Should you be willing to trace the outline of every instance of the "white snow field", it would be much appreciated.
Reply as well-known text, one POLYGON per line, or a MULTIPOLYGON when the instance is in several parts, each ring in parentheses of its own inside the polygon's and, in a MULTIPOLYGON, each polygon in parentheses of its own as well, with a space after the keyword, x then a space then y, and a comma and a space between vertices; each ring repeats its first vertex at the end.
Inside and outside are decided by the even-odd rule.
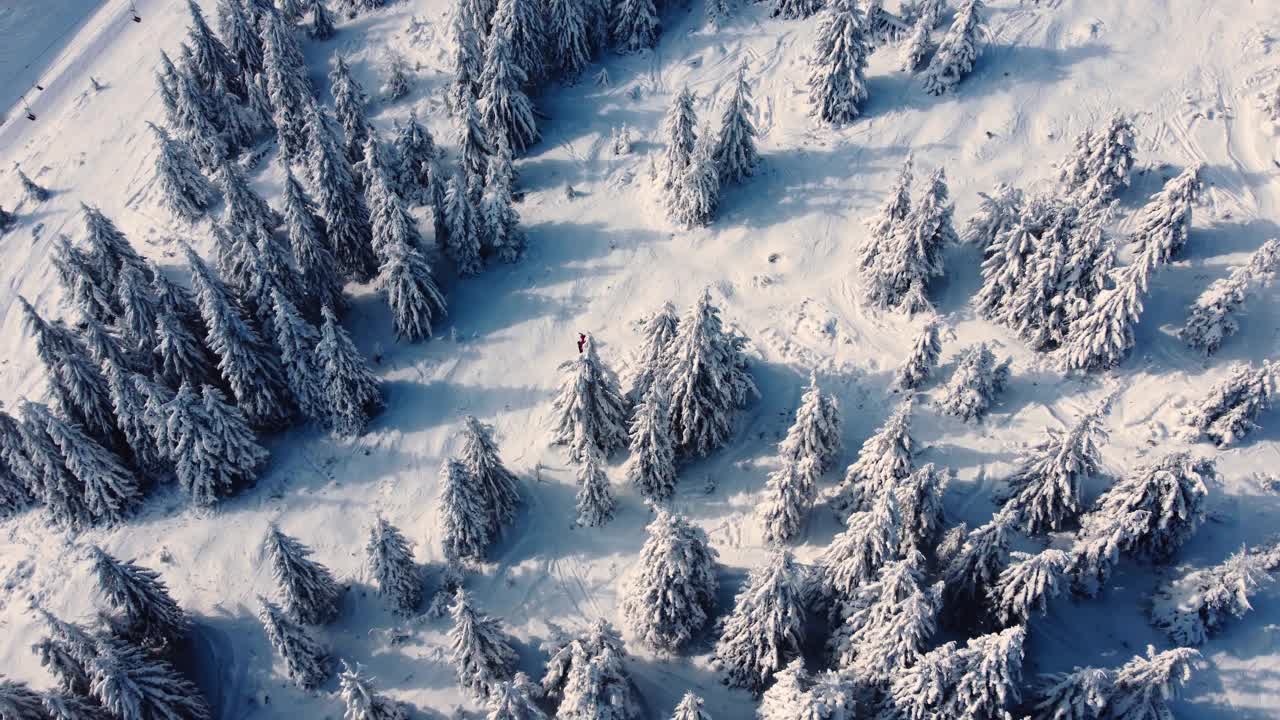
MULTIPOLYGON (((43 633, 33 602, 66 619, 91 620, 98 602, 85 549, 90 542, 158 570, 195 623, 192 666, 219 718, 324 718, 342 714, 336 679, 309 693, 290 684, 257 619, 255 596, 274 591, 258 546, 270 522, 306 543, 348 588, 338 621, 316 632, 336 657, 363 664, 387 693, 433 718, 482 709, 461 691, 447 654, 448 618, 396 617, 373 593, 362 564, 368 525, 379 513, 408 534, 434 593, 443 559, 434 511, 441 462, 458 449, 462 415, 473 414, 495 426, 503 457, 524 483, 525 502, 515 526, 464 583, 480 608, 501 618, 517 642, 521 669, 540 679, 546 658, 540 644, 604 618, 619 626, 620 600, 653 513, 623 478, 624 453, 614 454, 609 470, 620 511, 601 528, 574 527, 575 467, 548 440, 547 420, 561 362, 575 358, 578 332, 591 334, 606 361, 622 373, 639 341, 636 322, 671 299, 682 311, 708 286, 725 319, 750 339, 751 370, 762 395, 742 412, 728 447, 681 467, 674 506, 707 531, 722 563, 719 616, 726 615, 746 572, 769 557, 754 512, 811 369, 839 400, 844 416, 844 451, 821 485, 827 492, 900 399, 889 387, 923 320, 864 306, 854 265, 866 218, 883 199, 907 154, 913 154, 918 180, 945 166, 960 227, 996 182, 1048 189, 1075 136, 1118 110, 1133 116, 1139 162, 1121 199, 1117 238, 1160 184, 1192 163, 1204 163, 1205 188, 1185 253, 1155 274, 1133 353, 1116 371, 1068 377, 1006 329, 979 318, 969 301, 980 285, 978 248, 948 247, 945 276, 930 292, 944 324, 942 365, 912 413, 918 465, 932 461, 957 473, 945 496, 948 523, 984 524, 1019 451, 1114 395, 1103 453, 1109 479, 1173 448, 1216 457, 1223 482, 1209 488, 1209 518, 1168 567, 1124 559, 1098 598, 1057 598, 1028 624, 1024 679, 1086 665, 1110 668, 1168 640, 1146 618, 1149 594, 1181 565, 1210 566, 1280 530, 1280 410, 1262 414, 1259 430, 1225 451, 1187 438, 1180 415, 1236 362, 1277 356, 1277 290, 1264 289, 1247 303, 1239 331, 1208 361, 1173 335, 1197 294, 1280 230, 1278 145, 1254 97, 1280 79, 1280 15, 1267 0, 992 0, 985 11, 992 38, 973 72, 949 95, 930 97, 898 65, 896 48, 881 48, 870 59, 865 116, 844 127, 824 126, 809 116, 805 81, 817 20, 773 20, 769 4, 739 5, 717 29, 706 26, 701 2, 667 9, 656 50, 597 61, 575 86, 552 85, 537 97, 543 139, 516 163, 528 255, 462 280, 437 272, 450 308, 434 339, 418 344, 396 343, 387 306, 371 288, 356 288, 344 322, 385 382, 387 409, 353 442, 301 427, 267 439, 273 457, 254 488, 199 514, 175 488, 160 489, 125 525, 70 534, 52 528, 39 508, 0 523, 0 673, 44 689, 54 682, 29 649, 43 633), (690 232, 667 224, 647 174, 662 145, 660 119, 682 85, 696 92, 699 119, 718 122, 720 105, 744 60, 757 105, 762 165, 754 178, 726 187, 713 224, 690 232), (1013 362, 1010 386, 983 422, 969 425, 938 413, 933 404, 961 349, 981 340, 1013 362), (625 123, 634 136, 633 154, 615 156, 609 134, 625 123)), ((27 65, 43 67, 34 123, 13 111, 0 129, 0 205, 19 214, 18 225, 0 238, 0 396, 6 408, 43 394, 43 374, 16 300, 21 293, 48 317, 70 316, 48 257, 58 235, 82 236, 81 201, 98 205, 144 254, 178 271, 175 237, 212 252, 208 220, 185 226, 160 207, 153 178, 154 142, 143 121, 164 121, 152 74, 162 48, 175 56, 189 18, 184 2, 137 0, 143 23, 129 22, 127 2, 108 0, 86 17, 86 3, 20 1, 0 12, 0 101, 29 84, 27 65), (13 163, 54 193, 41 204, 22 199, 13 163)), ((304 42, 312 80, 326 103, 330 60, 343 53, 369 94, 372 122, 386 132, 414 108, 450 152, 454 138, 443 102, 450 67, 446 0, 406 0, 341 23, 334 40, 304 42), (411 96, 389 104, 376 97, 382 53, 391 46, 418 67, 411 96)), ((1173 708, 1180 719, 1280 718, 1280 593, 1273 584, 1201 648, 1204 659, 1173 708)), ((756 702, 746 691, 725 689, 710 662, 714 631, 677 657, 658 657, 629 642, 627 662, 650 719, 668 718, 685 690, 699 693, 716 720, 752 718, 756 702)), ((821 501, 793 547, 801 562, 814 561, 840 526, 821 501)), ((284 170, 273 151, 249 170, 256 187, 278 208, 284 170)), ((1094 481, 1084 490, 1090 504, 1108 484, 1094 481)), ((1015 548, 1035 551, 1042 542, 1023 538, 1015 548)), ((809 668, 826 659, 815 646, 809 668)), ((200 2, 212 24, 213 1, 200 2)))

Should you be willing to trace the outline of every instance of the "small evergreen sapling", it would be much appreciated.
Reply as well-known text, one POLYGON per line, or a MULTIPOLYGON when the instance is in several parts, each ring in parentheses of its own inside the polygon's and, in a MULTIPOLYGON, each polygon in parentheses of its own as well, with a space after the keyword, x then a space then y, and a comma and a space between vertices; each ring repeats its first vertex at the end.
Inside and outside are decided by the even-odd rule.
POLYGON ((337 617, 340 607, 342 590, 326 567, 309 558, 312 552, 306 545, 285 534, 273 524, 268 530, 264 543, 264 551, 269 562, 285 611, 298 622, 313 625, 326 625, 337 617))
POLYGON ((631 458, 626 471, 627 478, 641 493, 646 499, 658 502, 666 501, 674 495, 677 480, 676 473, 674 442, 671 432, 669 413, 664 396, 657 388, 651 387, 635 407, 630 429, 631 442, 629 447, 631 458))
POLYGON ((1216 280, 1193 302, 1184 327, 1179 330, 1179 336, 1190 346, 1210 355, 1218 350, 1225 339, 1239 330, 1239 324, 1234 315, 1241 308, 1251 291, 1258 287, 1270 285, 1280 267, 1280 239, 1272 239, 1265 243, 1251 255, 1247 264, 1232 270, 1228 277, 1216 280))
POLYGON ((587 448, 577 473, 579 488, 576 499, 577 524, 587 527, 599 527, 612 519, 616 510, 616 501, 613 496, 607 474, 603 467, 604 459, 599 451, 593 448, 587 448))
POLYGON ((1208 437, 1219 447, 1227 447, 1246 436, 1257 427, 1257 416, 1269 407, 1275 391, 1275 379, 1276 367, 1270 361, 1265 361, 1260 368, 1249 365, 1236 365, 1229 376, 1213 386, 1202 400, 1184 413, 1185 420, 1190 427, 1208 437))
POLYGON ((302 689, 314 689, 323 683, 330 675, 328 652, 309 634, 305 627, 286 615, 278 606, 259 595, 259 617, 269 641, 278 654, 284 659, 288 676, 302 689))
POLYGON ((913 340, 910 354, 895 376, 894 385, 897 389, 908 390, 918 389, 925 382, 936 367, 941 353, 941 343, 939 337, 940 322, 935 318, 931 318, 925 324, 918 335, 913 340))
POLYGON ((23 189, 24 194, 27 199, 34 203, 39 203, 47 201, 51 195, 48 189, 36 183, 21 170, 21 168, 17 168, 16 171, 23 189))
POLYGON ((735 599, 733 613, 723 620, 719 639, 714 650, 714 664, 726 674, 726 684, 759 693, 790 660, 799 656, 805 635, 806 585, 808 580, 802 566, 798 565, 790 552, 775 552, 765 565, 753 569, 747 582, 735 599))
POLYGON ((1022 527, 1030 534, 1042 534, 1061 529, 1063 525, 1075 519, 1081 511, 1081 485, 1084 479, 1098 475, 1100 464, 1099 442, 1107 437, 1101 426, 1101 409, 1086 414, 1067 432, 1049 429, 1047 438, 1032 448, 1020 458, 1018 469, 1008 482, 1006 506, 1019 516, 1022 527))
POLYGON ((154 647, 163 647, 184 639, 189 627, 189 620, 181 608, 173 599, 159 573, 130 561, 120 561, 97 546, 91 546, 90 553, 99 591, 111 607, 122 615, 130 635, 154 647))
POLYGON ((339 693, 345 705, 345 713, 344 720, 409 720, 409 713, 405 706, 378 693, 374 686, 373 678, 362 673, 362 667, 357 663, 354 668, 343 661, 342 670, 339 674, 339 693))
POLYGON ((147 720, 151 718, 181 718, 193 720, 209 720, 211 713, 200 691, 180 674, 168 661, 149 654, 141 648, 116 638, 103 638, 98 644, 98 651, 89 663, 92 695, 111 715, 122 720, 147 720))
POLYGON ((733 93, 722 114, 720 127, 713 155, 722 180, 726 182, 740 182, 753 174, 759 162, 759 156, 755 143, 756 131, 752 117, 754 113, 750 88, 746 80, 746 63, 739 68, 733 93))
POLYGON ((941 95, 951 90, 972 70, 977 59, 981 55, 987 34, 981 13, 983 6, 982 0, 963 0, 948 31, 940 42, 927 68, 923 71, 922 84, 926 92, 931 95, 941 95))
POLYGON ((1004 390, 1009 378, 1009 359, 997 364, 994 355, 984 342, 966 350, 947 386, 938 407, 943 413, 961 418, 966 421, 979 420, 984 417, 999 394, 1004 390))
POLYGON ((422 597, 422 578, 407 540, 399 530, 383 518, 378 517, 370 528, 366 549, 366 564, 376 584, 378 593, 391 604, 396 611, 406 614, 411 613, 420 605, 422 597))
POLYGON ((832 123, 847 123, 856 119, 861 113, 860 105, 867 99, 868 94, 865 73, 869 52, 866 18, 853 0, 832 0, 823 11, 818 27, 817 45, 814 49, 810 76, 808 81, 811 112, 822 121, 832 123))
POLYGON ((487 505, 483 487, 472 479, 462 462, 450 458, 441 466, 441 484, 440 499, 437 507, 438 521, 442 532, 441 542, 444 555, 451 560, 483 560, 488 546, 495 533, 491 508, 487 505))
POLYGON ((488 616, 475 609, 465 591, 459 588, 455 597, 455 603, 451 611, 453 626, 448 634, 451 658, 461 685, 476 699, 487 700, 500 682, 510 679, 517 657, 504 635, 500 620, 488 616))
POLYGON ((857 460, 847 468, 845 477, 837 492, 833 507, 839 520, 844 520, 852 512, 868 509, 877 497, 892 491, 897 484, 911 474, 914 442, 910 434, 912 401, 908 398, 901 403, 876 433, 867 439, 860 448, 857 460))
POLYGON ((715 606, 715 594, 718 589, 716 551, 710 545, 705 532, 682 516, 662 510, 648 526, 646 542, 641 550, 636 569, 621 607, 626 627, 643 644, 657 651, 674 652, 686 645, 705 625, 715 606))
POLYGON ((594 342, 588 338, 582 351, 575 360, 563 363, 560 368, 565 377, 553 405, 552 443, 568 446, 570 461, 582 461, 591 450, 606 454, 618 447, 626 445, 628 440, 625 403, 619 391, 618 382, 613 372, 598 356, 594 342))
POLYGON ((1152 623, 1167 634, 1172 641, 1182 646, 1202 645, 1211 634, 1217 632, 1232 617, 1239 618, 1252 609, 1248 598, 1271 580, 1269 572, 1272 568, 1265 549, 1261 552, 1250 552, 1242 549, 1220 564, 1195 570, 1162 585, 1155 592, 1150 612, 1152 623))

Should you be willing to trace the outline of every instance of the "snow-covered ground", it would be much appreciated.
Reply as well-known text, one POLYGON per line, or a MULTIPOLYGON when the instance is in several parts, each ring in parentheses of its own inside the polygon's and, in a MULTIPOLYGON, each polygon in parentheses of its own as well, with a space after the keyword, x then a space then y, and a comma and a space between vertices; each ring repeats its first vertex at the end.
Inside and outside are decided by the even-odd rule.
MULTIPOLYGON (((1276 290, 1250 303, 1240 330, 1209 363, 1172 335, 1198 292, 1280 230, 1278 147, 1253 99, 1280 71, 1280 19, 1270 2, 1195 0, 992 0, 987 11, 992 40, 974 73, 949 97, 927 97, 887 49, 872 56, 866 117, 844 128, 823 127, 808 116, 804 86, 816 22, 772 20, 767 5, 740 6, 719 30, 705 27, 701 5, 668 11, 656 51, 603 59, 575 86, 550 88, 538 98, 544 139, 519 161, 520 211, 531 242, 526 259, 447 285, 449 317, 434 340, 418 345, 396 344, 384 302, 362 289, 345 322, 386 381, 388 408, 359 441, 340 442, 300 429, 271 439, 272 463, 256 487, 207 514, 191 514, 177 492, 153 495, 142 514, 123 527, 68 536, 49 529, 39 511, 0 524, 0 669, 40 687, 51 683, 28 648, 41 634, 31 600, 70 620, 93 613, 93 583, 81 546, 91 542, 160 570, 178 601, 198 619, 196 666, 223 719, 337 717, 334 683, 307 694, 287 683, 254 615, 254 596, 273 587, 257 547, 271 521, 304 541, 350 586, 339 621, 321 632, 336 656, 363 663, 391 695, 442 715, 465 703, 445 654, 446 620, 396 618, 373 596, 361 566, 367 526, 378 512, 411 535, 419 559, 437 569, 442 558, 433 512, 440 462, 457 450, 460 416, 470 413, 496 425, 504 459, 525 478, 526 508, 488 566, 465 581, 481 608, 502 617, 519 642, 522 670, 541 676, 543 640, 616 616, 624 577, 634 562, 651 512, 611 467, 621 513, 603 529, 574 528, 574 470, 547 440, 546 420, 561 361, 574 358, 577 333, 591 333, 606 360, 622 371, 638 341, 634 323, 668 299, 685 307, 708 285, 727 320, 751 339, 752 369, 763 396, 744 412, 730 447, 682 468, 675 506, 707 530, 723 564, 722 612, 747 571, 768 556, 753 512, 810 369, 839 399, 845 415, 845 465, 898 401, 888 386, 921 321, 862 305, 853 255, 866 234, 860 221, 879 203, 908 152, 921 174, 945 166, 961 223, 998 180, 1028 189, 1048 185, 1075 135, 1119 109, 1134 116, 1140 158, 1118 228, 1169 176, 1202 161, 1206 188, 1185 258, 1157 272, 1131 357, 1116 372, 1069 379, 1007 331, 978 318, 968 301, 979 285, 977 249, 949 248, 946 278, 933 293, 945 323, 943 378, 960 349, 983 339, 1014 362, 1010 387, 985 423, 967 426, 919 402, 913 418, 920 456, 957 472, 946 498, 949 521, 985 522, 1017 452, 1117 392, 1107 421, 1106 470, 1118 476, 1150 455, 1186 445, 1178 415, 1235 361, 1271 358, 1277 353, 1276 290), (697 94, 699 117, 712 121, 743 60, 758 103, 762 168, 755 178, 727 189, 714 224, 689 232, 666 225, 648 182, 649 161, 661 148, 659 122, 674 93, 686 84, 697 94), (625 123, 633 132, 634 154, 614 156, 609 133, 625 123)), ((68 1, 0 7, 0 101, 7 102, 44 67, 35 123, 13 112, 0 130, 0 167, 20 166, 55 193, 45 204, 20 203, 16 176, 0 181, 0 204, 20 211, 20 224, 0 240, 0 396, 6 404, 42 393, 42 375, 15 301, 19 294, 56 316, 61 294, 48 259, 54 238, 81 234, 79 202, 97 203, 146 255, 174 264, 172 237, 209 249, 208 225, 184 226, 159 207, 152 180, 154 147, 143 121, 163 119, 152 76, 161 48, 174 54, 187 22, 185 2, 137 0, 143 24, 128 22, 128 4, 115 0, 86 16, 85 3, 68 1), (79 23, 61 49, 45 52, 45 43, 79 23)), ((336 39, 305 45, 313 82, 322 89, 332 56, 345 53, 364 87, 375 90, 383 49, 394 46, 420 67, 409 99, 371 105, 374 122, 385 130, 415 107, 441 142, 453 142, 443 104, 448 53, 445 0, 409 0, 341 25, 336 39)), ((1029 626, 1025 677, 1085 665, 1115 666, 1164 637, 1147 623, 1143 602, 1174 569, 1123 562, 1104 593, 1094 600, 1058 600, 1029 626)), ((1205 661, 1176 708, 1186 718, 1280 718, 1280 591, 1259 594, 1253 611, 1204 645, 1205 661)), ((1249 440, 1222 453, 1201 442, 1194 450, 1217 456, 1224 483, 1210 489, 1210 520, 1180 552, 1178 562, 1212 564, 1276 531, 1280 497, 1267 483, 1280 459, 1280 418, 1270 412, 1249 440)), ((747 692, 725 690, 709 664, 709 639, 679 658, 656 658, 634 647, 628 663, 652 718, 667 717, 686 688, 702 694, 715 718, 749 718, 754 704, 747 692)), ((838 527, 830 512, 819 506, 796 549, 801 561, 815 558, 838 527)), ((253 170, 256 186, 276 204, 283 171, 271 155, 253 170)))

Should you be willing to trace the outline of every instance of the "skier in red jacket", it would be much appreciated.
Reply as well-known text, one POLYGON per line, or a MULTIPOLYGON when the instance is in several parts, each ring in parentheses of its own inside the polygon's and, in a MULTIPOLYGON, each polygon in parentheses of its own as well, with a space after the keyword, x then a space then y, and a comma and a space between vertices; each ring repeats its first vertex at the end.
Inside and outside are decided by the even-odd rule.
POLYGON ((577 343, 578 352, 581 354, 583 351, 588 337, 584 334, 580 333, 577 343))

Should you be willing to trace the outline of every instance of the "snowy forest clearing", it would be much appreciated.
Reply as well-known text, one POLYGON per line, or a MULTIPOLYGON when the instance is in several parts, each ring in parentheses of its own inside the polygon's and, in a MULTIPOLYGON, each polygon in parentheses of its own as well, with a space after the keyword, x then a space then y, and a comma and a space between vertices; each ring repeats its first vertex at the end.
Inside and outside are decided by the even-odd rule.
MULTIPOLYGON (((1198 295, 1280 232, 1280 147, 1255 96, 1280 81, 1279 25, 1266 3, 1052 2, 1000 0, 984 10, 991 38, 973 71, 949 95, 929 96, 901 66, 897 45, 871 53, 859 118, 843 126, 812 118, 806 90, 819 20, 772 18, 769 4, 741 6, 711 29, 700 6, 667 8, 656 48, 629 55, 606 53, 573 84, 550 83, 535 99, 541 136, 515 164, 527 250, 516 264, 493 263, 471 278, 435 269, 449 308, 426 343, 398 342, 388 306, 370 284, 350 287, 344 324, 383 382, 386 407, 356 440, 335 440, 316 429, 298 428, 264 438, 271 457, 255 486, 200 512, 173 486, 154 491, 128 524, 71 535, 50 528, 42 510, 0 524, 0 668, 42 689, 53 683, 29 649, 46 631, 31 602, 67 620, 90 620, 96 606, 89 544, 156 570, 193 621, 193 668, 219 718, 322 717, 339 713, 338 682, 330 678, 317 693, 295 689, 263 632, 256 595, 272 595, 276 583, 258 548, 271 523, 308 546, 345 589, 337 620, 314 633, 336 658, 361 664, 387 694, 433 716, 481 706, 460 687, 449 653, 450 618, 398 616, 375 593, 362 548, 378 514, 404 532, 427 571, 427 599, 439 589, 445 557, 437 510, 444 461, 462 450, 463 415, 493 424, 502 457, 522 481, 524 507, 464 586, 476 608, 502 620, 521 671, 543 678, 547 642, 581 635, 602 618, 624 631, 623 607, 653 514, 629 481, 620 451, 605 466, 618 508, 603 528, 575 526, 578 468, 564 448, 549 445, 560 363, 576 360, 579 332, 607 364, 627 377, 644 334, 639 322, 671 301, 682 316, 708 288, 724 322, 748 339, 749 372, 760 393, 744 407, 725 446, 680 467, 672 507, 705 533, 721 564, 710 620, 675 657, 661 657, 624 632, 627 667, 649 719, 669 717, 686 690, 699 694, 712 718, 749 718, 757 705, 748 692, 721 686, 712 623, 731 614, 749 571, 767 566, 771 554, 757 510, 811 373, 842 408, 842 449, 816 484, 820 499, 791 543, 799 563, 818 564, 841 526, 831 508, 845 468, 898 407, 903 394, 890 389, 927 320, 870 304, 858 262, 869 233, 862 221, 883 205, 909 154, 915 166, 915 198, 936 169, 944 169, 959 231, 998 183, 1051 192, 1076 137, 1120 112, 1132 119, 1137 156, 1111 225, 1126 266, 1136 254, 1122 240, 1137 229, 1139 210, 1167 181, 1198 164, 1203 185, 1184 250, 1153 274, 1133 349, 1115 370, 1068 376, 1006 325, 985 319, 971 302, 981 286, 979 247, 949 245, 928 294, 941 322, 941 359, 910 410, 915 464, 955 471, 943 497, 947 525, 984 526, 1021 453, 1111 400, 1103 417, 1102 474, 1084 485, 1084 510, 1114 482, 1178 449, 1217 458, 1217 474, 1203 501, 1208 519, 1173 556, 1173 563, 1207 568, 1269 540, 1280 514, 1276 412, 1262 412, 1258 429, 1223 450, 1193 437, 1183 416, 1241 361, 1258 367, 1276 355, 1276 291, 1260 283, 1238 315, 1240 328, 1208 359, 1176 335, 1198 295), (668 147, 662 119, 685 85, 698 121, 716 123, 738 84, 740 71, 754 98, 760 161, 754 175, 724 185, 710 225, 689 230, 670 222, 649 170, 668 147), (1007 386, 978 423, 938 407, 964 351, 980 342, 1011 367, 1007 386), (616 155, 614 136, 626 127, 631 152, 616 155)), ((11 111, 0 131, 0 166, 19 165, 52 195, 36 203, 7 175, 0 202, 18 221, 0 240, 0 336, 5 337, 0 396, 8 413, 41 396, 46 377, 17 298, 24 295, 45 318, 72 317, 51 260, 59 235, 83 236, 82 201, 98 206, 147 258, 184 275, 182 239, 211 261, 217 253, 208 220, 189 226, 164 208, 154 173, 156 142, 144 122, 166 123, 153 76, 162 48, 175 58, 190 18, 184 4, 138 0, 142 23, 85 24, 33 104, 38 122, 11 111)), ((310 82, 329 105, 329 75, 339 54, 371 97, 367 114, 388 142, 413 110, 453 160, 457 150, 446 103, 453 77, 447 2, 408 0, 340 22, 333 40, 302 42, 310 82), (406 57, 414 85, 407 96, 391 101, 380 91, 388 48, 406 57)), ((1146 614, 1152 595, 1182 572, 1125 558, 1093 598, 1058 597, 1026 624, 1024 679, 1084 666, 1115 669, 1146 649, 1174 647, 1146 614)), ((1259 588, 1250 614, 1229 621, 1199 649, 1205 658, 1174 707, 1180 718, 1279 718, 1280 655, 1275 584, 1259 588)), ((244 163, 252 187, 281 211, 287 179, 271 150, 244 163)), ((810 632, 809 671, 826 667, 821 633, 810 632)), ((1035 554, 1045 543, 1018 534, 1011 549, 1035 554)), ((930 647, 974 634, 942 629, 930 647)), ((430 238, 432 222, 417 208, 419 231, 430 238)), ((1052 547, 1067 550, 1072 538, 1061 532, 1052 547)))

